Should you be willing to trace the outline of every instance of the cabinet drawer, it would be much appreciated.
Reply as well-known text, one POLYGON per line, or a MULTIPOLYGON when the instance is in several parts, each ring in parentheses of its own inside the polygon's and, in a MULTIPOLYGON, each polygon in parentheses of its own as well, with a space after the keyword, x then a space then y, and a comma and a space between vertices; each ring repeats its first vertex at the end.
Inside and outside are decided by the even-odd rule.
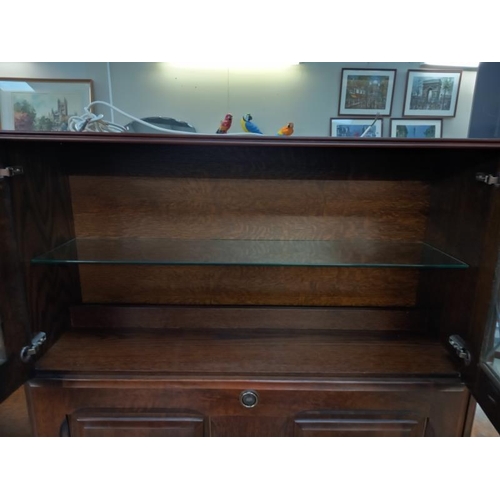
POLYGON ((36 435, 59 435, 61 422, 68 420, 71 436, 89 435, 244 436, 457 436, 462 434, 469 393, 459 381, 361 381, 343 380, 318 382, 193 380, 176 381, 147 378, 139 380, 35 380, 30 383, 29 392, 36 435))

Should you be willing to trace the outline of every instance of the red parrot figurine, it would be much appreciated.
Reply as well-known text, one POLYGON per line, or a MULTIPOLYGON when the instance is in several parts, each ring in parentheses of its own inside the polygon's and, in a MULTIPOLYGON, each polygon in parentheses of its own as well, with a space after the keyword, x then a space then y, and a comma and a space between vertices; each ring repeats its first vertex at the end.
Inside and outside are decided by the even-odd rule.
POLYGON ((218 134, 226 134, 227 132, 230 128, 232 124, 232 114, 226 114, 224 120, 222 121, 221 122, 219 127, 216 132, 218 134))

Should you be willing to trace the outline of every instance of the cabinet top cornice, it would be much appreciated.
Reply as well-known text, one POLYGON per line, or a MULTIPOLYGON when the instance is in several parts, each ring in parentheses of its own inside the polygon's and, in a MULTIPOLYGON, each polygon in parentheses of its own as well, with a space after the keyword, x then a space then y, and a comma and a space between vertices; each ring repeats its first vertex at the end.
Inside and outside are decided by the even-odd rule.
POLYGON ((266 136, 259 137, 235 135, 208 135, 198 134, 194 135, 126 134, 54 132, 24 132, 0 131, 0 143, 7 141, 31 141, 79 143, 140 144, 212 146, 258 146, 303 147, 348 148, 383 148, 396 149, 435 148, 500 149, 500 139, 412 139, 380 138, 346 139, 326 137, 288 137, 266 136))

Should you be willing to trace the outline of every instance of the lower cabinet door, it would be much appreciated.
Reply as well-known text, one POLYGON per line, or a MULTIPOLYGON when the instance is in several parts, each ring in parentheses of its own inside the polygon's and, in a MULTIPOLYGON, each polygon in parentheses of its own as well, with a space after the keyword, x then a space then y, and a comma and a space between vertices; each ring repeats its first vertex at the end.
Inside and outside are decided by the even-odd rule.
POLYGON ((146 411, 148 412, 114 409, 105 410, 101 409, 79 410, 68 416, 69 426, 69 435, 76 437, 200 437, 205 435, 205 420, 203 416, 195 412, 159 411, 146 411))
POLYGON ((319 411, 315 412, 304 412, 294 418, 294 436, 303 437, 415 437, 424 436, 427 419, 419 417, 418 415, 405 412, 356 411, 352 412, 332 411, 319 411))

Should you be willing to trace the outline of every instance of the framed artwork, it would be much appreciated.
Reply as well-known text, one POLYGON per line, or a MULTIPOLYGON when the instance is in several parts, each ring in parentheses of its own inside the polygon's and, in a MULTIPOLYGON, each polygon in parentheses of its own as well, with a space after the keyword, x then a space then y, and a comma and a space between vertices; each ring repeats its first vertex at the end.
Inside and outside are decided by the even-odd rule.
POLYGON ((455 117, 461 80, 462 71, 450 71, 442 70, 438 71, 408 70, 406 90, 404 103, 403 116, 426 117, 455 117))
POLYGON ((5 130, 46 132, 61 131, 67 130, 69 117, 83 114, 85 108, 93 99, 93 86, 91 80, 66 80, 34 79, 0 78, 0 129, 5 130))
POLYGON ((372 115, 389 116, 391 112, 396 74, 396 70, 379 70, 351 69, 342 69, 341 84, 339 107, 339 115, 372 115))
MULTIPOLYGON (((361 137, 364 132, 371 126, 374 121, 374 118, 364 119, 356 119, 330 118, 330 137, 361 137)), ((382 119, 376 119, 375 123, 364 137, 382 137, 382 119)))
POLYGON ((404 119, 391 119, 391 129, 390 136, 392 137, 413 139, 418 138, 424 139, 429 138, 442 138, 442 119, 418 119, 414 120, 404 119))

